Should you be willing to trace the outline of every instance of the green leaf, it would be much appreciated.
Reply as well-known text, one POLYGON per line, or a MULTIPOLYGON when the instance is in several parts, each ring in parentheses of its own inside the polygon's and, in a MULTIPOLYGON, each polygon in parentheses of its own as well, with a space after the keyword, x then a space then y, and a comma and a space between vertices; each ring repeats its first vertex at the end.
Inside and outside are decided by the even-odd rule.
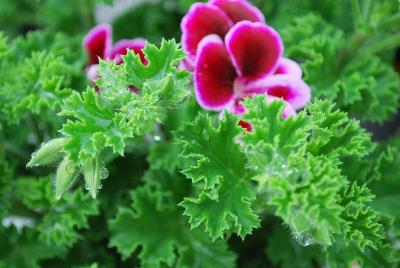
MULTIPOLYGON (((308 131, 311 125, 304 113, 300 113, 297 117, 291 117, 286 120, 282 117, 284 105, 282 101, 275 101, 267 105, 265 96, 256 96, 251 99, 245 99, 244 104, 249 111, 243 118, 246 121, 253 125, 254 131, 243 136, 244 147, 244 151, 248 160, 248 166, 255 171, 259 172, 264 168, 269 169, 270 162, 277 162, 278 166, 282 165, 291 152, 296 151, 304 151, 306 142, 309 135, 308 131)), ((275 172, 271 168, 270 172, 275 172)), ((265 172, 269 172, 267 169, 265 172)))
POLYGON ((374 146, 371 140, 371 135, 365 129, 361 128, 359 122, 353 119, 349 119, 347 114, 337 109, 333 103, 325 100, 316 100, 307 107, 311 120, 315 126, 313 128, 311 132, 310 139, 307 149, 310 152, 315 155, 322 154, 334 156, 335 155, 343 157, 346 156, 363 157, 372 152, 374 146))
POLYGON ((383 226, 379 223, 380 219, 380 214, 368 205, 373 201, 374 196, 365 185, 360 186, 355 183, 346 189, 342 196, 341 202, 345 208, 344 214, 343 216, 346 222, 344 229, 344 236, 346 243, 352 242, 359 247, 363 251, 367 245, 371 248, 376 249, 384 237, 384 233, 383 226))
POLYGON ((400 79, 390 64, 383 62, 379 57, 368 50, 385 42, 380 36, 357 33, 345 39, 343 31, 331 25, 316 15, 307 15, 295 19, 293 23, 283 29, 282 34, 288 56, 301 63, 305 75, 304 79, 313 88, 313 98, 326 98, 338 103, 339 108, 364 121, 373 122, 382 122, 391 118, 396 112, 400 96, 400 79))
POLYGON ((182 156, 183 161, 192 163, 188 168, 182 171, 193 183, 198 190, 196 196, 186 198, 179 205, 185 208, 184 214, 188 216, 192 228, 202 225, 214 241, 228 231, 233 231, 243 238, 255 228, 259 226, 260 220, 251 207, 251 203, 255 198, 254 191, 250 182, 250 174, 245 171, 246 160, 240 149, 236 139, 242 130, 238 125, 238 119, 230 114, 225 114, 225 118, 219 121, 217 127, 213 126, 210 117, 201 113, 192 124, 186 124, 183 130, 176 133, 176 138, 183 148, 182 156))
POLYGON ((368 224, 378 218, 377 212, 370 207, 369 200, 365 200, 362 192, 357 192, 348 199, 347 192, 349 181, 342 173, 341 167, 347 163, 340 161, 347 156, 361 158, 368 155, 374 148, 369 135, 361 128, 357 122, 348 118, 346 114, 335 109, 333 104, 328 101, 315 101, 296 117, 283 119, 282 114, 284 106, 283 101, 277 101, 267 104, 264 96, 257 96, 250 99, 245 99, 244 103, 248 111, 244 116, 244 120, 252 124, 253 130, 242 137, 243 144, 242 148, 246 155, 249 167, 256 173, 252 180, 257 181, 259 202, 261 209, 271 211, 284 220, 299 243, 304 245, 319 244, 325 247, 332 246, 337 236, 344 235, 347 242, 357 241, 362 249, 366 246, 372 247, 384 238, 378 234, 379 224, 375 226, 368 224), (347 217, 351 214, 361 216, 353 221, 347 217), (361 204, 358 206, 348 205, 349 200, 361 204), (348 213, 349 206, 354 210, 348 213))
POLYGON ((14 192, 17 198, 29 209, 41 211, 40 215, 38 215, 37 225, 36 229, 39 233, 38 237, 40 241, 50 246, 61 249, 70 247, 82 238, 79 232, 82 229, 88 228, 88 217, 99 214, 99 202, 91 198, 81 190, 79 189, 70 193, 66 193, 61 200, 57 200, 54 195, 52 187, 52 183, 49 177, 36 179, 29 177, 24 178, 19 178, 14 185, 14 192))
MULTIPOLYGON (((13 170, 9 162, 5 159, 4 155, 0 155, 0 201, 1 199, 0 206, 0 220, 4 218, 3 217, 7 215, 8 209, 10 208, 11 204, 12 190, 11 185, 11 181, 13 170)), ((3 153, 1 149, 0 147, 0 153, 3 153)))
POLYGON ((126 65, 128 76, 128 82, 138 88, 143 88, 144 84, 148 79, 161 80, 169 74, 172 74, 179 79, 186 78, 188 77, 188 72, 184 70, 178 70, 177 68, 181 60, 185 57, 185 53, 180 49, 178 44, 173 40, 165 41, 167 40, 162 40, 160 48, 156 47, 155 45, 149 44, 142 50, 148 63, 146 66, 142 64, 139 56, 130 51, 123 58, 126 65))
POLYGON ((100 151, 106 147, 111 147, 115 153, 123 154, 124 142, 124 138, 132 133, 124 126, 120 126, 118 122, 114 122, 113 111, 102 102, 100 97, 93 89, 89 88, 81 95, 75 92, 65 101, 63 109, 60 115, 76 117, 77 121, 68 121, 63 127, 61 132, 67 139, 64 150, 75 164, 83 163, 86 158, 95 157, 100 151))
POLYGON ((49 52, 34 52, 30 57, 15 66, 4 64, 4 68, 8 68, 7 73, 3 74, 3 78, 0 84, 0 97, 3 100, 0 107, 7 121, 11 123, 18 123, 23 116, 29 112, 38 115, 50 111, 56 111, 60 108, 63 98, 71 93, 71 89, 68 87, 71 76, 71 67, 64 61, 62 57, 56 55, 49 52), (18 74, 18 79, 15 79, 15 74, 18 74))
POLYGON ((323 255, 320 247, 316 245, 303 246, 298 243, 291 235, 290 231, 283 227, 280 223, 275 223, 273 230, 268 230, 270 233, 268 240, 268 245, 266 251, 265 251, 270 260, 271 259, 274 264, 280 267, 287 268, 305 268, 312 267, 314 262, 323 265, 323 255))
POLYGON ((80 230, 89 228, 88 217, 99 214, 99 208, 98 210, 99 203, 92 199, 80 189, 69 194, 64 195, 65 197, 59 202, 53 205, 52 207, 41 220, 38 229, 40 233, 39 239, 49 245, 54 245, 58 247, 70 247, 78 241, 78 240, 83 238, 79 231, 80 230))
POLYGON ((129 257, 138 247, 142 247, 139 256, 142 267, 161 267, 165 265, 169 267, 231 267, 234 265, 235 255, 227 249, 227 244, 223 241, 211 242, 202 233, 197 230, 191 231, 182 215, 182 211, 172 201, 173 197, 176 193, 167 191, 165 192, 161 191, 159 183, 155 182, 136 189, 132 193, 133 208, 121 208, 117 214, 116 218, 109 221, 109 226, 111 233, 111 237, 110 246, 115 246, 124 258, 129 257))
POLYGON ((9 51, 9 46, 7 38, 5 37, 3 32, 0 32, 0 65, 2 61, 6 56, 9 51))
POLYGON ((56 257, 60 257, 64 254, 64 250, 43 243, 38 240, 38 233, 33 229, 26 227, 21 230, 19 230, 14 226, 7 228, 2 227, 0 229, 0 236, 2 240, 0 244, 0 267, 7 267, 11 268, 28 267, 37 268, 42 267, 39 261, 49 258, 56 257))
POLYGON ((144 66, 137 56, 130 52, 124 58, 124 62, 119 65, 106 61, 101 61, 99 71, 100 78, 96 80, 97 90, 89 87, 81 94, 75 91, 64 101, 60 115, 69 118, 60 131, 66 140, 62 150, 77 168, 83 170, 87 188, 91 191, 91 196, 95 197, 100 186, 101 179, 105 177, 106 172, 104 167, 103 152, 107 149, 111 148, 113 154, 124 155, 127 140, 151 131, 154 127, 164 116, 166 109, 174 109, 189 93, 186 87, 189 81, 189 72, 178 69, 178 63, 184 56, 183 52, 175 41, 167 41, 163 40, 159 49, 153 45, 147 45, 144 51, 148 63, 144 66), (129 89, 133 85, 139 89, 139 93, 135 94, 129 89))
POLYGON ((165 141, 158 141, 151 143, 150 150, 147 160, 150 164, 153 169, 161 169, 166 171, 170 174, 174 174, 177 170, 183 166, 181 158, 177 157, 181 150, 180 146, 171 142, 165 141))

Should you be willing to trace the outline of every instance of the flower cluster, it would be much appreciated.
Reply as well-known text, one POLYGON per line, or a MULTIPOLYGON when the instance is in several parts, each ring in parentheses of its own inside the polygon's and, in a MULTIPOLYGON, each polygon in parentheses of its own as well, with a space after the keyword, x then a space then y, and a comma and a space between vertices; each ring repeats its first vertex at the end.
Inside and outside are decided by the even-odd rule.
POLYGON ((302 70, 297 63, 283 56, 284 47, 280 35, 271 27, 266 25, 264 16, 259 10, 244 0, 212 0, 208 3, 195 3, 183 19, 181 24, 182 32, 182 45, 188 54, 187 58, 184 63, 187 69, 194 71, 194 81, 197 100, 202 107, 209 110, 220 111, 225 109, 236 114, 244 114, 245 108, 240 104, 244 97, 248 97, 258 94, 268 94, 268 102, 280 98, 286 102, 286 108, 283 115, 285 117, 296 114, 295 110, 301 109, 309 102, 311 95, 310 87, 302 80, 302 70))
POLYGON ((108 59, 114 61, 118 64, 122 63, 122 56, 126 54, 128 50, 132 50, 135 54, 139 55, 142 63, 147 65, 147 61, 142 51, 146 44, 146 40, 141 38, 131 39, 124 39, 119 41, 113 45, 112 42, 112 29, 110 25, 106 24, 100 24, 89 31, 89 32, 85 37, 83 41, 83 46, 86 51, 88 55, 88 64, 86 71, 88 78, 93 81, 98 78, 97 71, 99 67, 99 59, 108 59))

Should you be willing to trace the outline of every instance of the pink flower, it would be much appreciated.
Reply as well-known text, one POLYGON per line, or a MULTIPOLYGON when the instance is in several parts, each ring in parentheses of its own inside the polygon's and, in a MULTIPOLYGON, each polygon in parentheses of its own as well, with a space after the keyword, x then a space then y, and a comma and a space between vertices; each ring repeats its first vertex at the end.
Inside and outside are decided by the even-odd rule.
POLYGON ((211 34, 215 34, 222 38, 224 38, 226 34, 235 23, 246 20, 248 21, 265 23, 265 19, 262 13, 256 8, 244 0, 212 0, 207 3, 195 3, 190 9, 183 19, 181 24, 182 36, 182 47, 188 52, 190 60, 194 59, 197 51, 198 45, 203 38, 211 34))
POLYGON ((300 67, 293 61, 283 58, 283 45, 279 34, 271 27, 259 22, 242 21, 234 25, 225 36, 225 43, 218 34, 209 35, 203 38, 198 45, 195 63, 194 79, 196 96, 199 103, 203 108, 216 111, 227 109, 235 113, 240 113, 238 104, 243 97, 266 93, 270 96, 281 98, 289 104, 292 108, 297 109, 303 108, 310 99, 310 89, 301 78, 302 73, 300 67))
POLYGON ((83 46, 86 51, 88 55, 88 59, 89 63, 86 69, 87 75, 90 80, 94 80, 98 78, 97 70, 99 66, 99 59, 108 59, 114 61, 118 64, 122 63, 122 56, 126 54, 128 50, 133 50, 135 54, 139 55, 143 64, 148 64, 142 51, 146 44, 146 40, 139 38, 130 40, 126 39, 120 40, 116 44, 112 45, 112 29, 110 25, 106 24, 100 24, 92 29, 85 37, 83 41, 83 46))

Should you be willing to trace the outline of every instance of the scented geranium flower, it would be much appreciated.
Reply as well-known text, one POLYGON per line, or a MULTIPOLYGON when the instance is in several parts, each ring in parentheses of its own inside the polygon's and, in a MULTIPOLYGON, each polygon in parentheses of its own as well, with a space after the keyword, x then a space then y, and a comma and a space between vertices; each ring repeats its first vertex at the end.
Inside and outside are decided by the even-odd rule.
POLYGON ((263 15, 260 11, 245 0, 212 0, 207 3, 194 3, 183 19, 181 24, 182 36, 182 46, 188 53, 188 59, 184 62, 184 66, 191 71, 193 65, 190 63, 193 62, 197 51, 198 45, 203 38, 211 34, 215 34, 222 38, 224 38, 226 34, 235 23, 246 20, 248 21, 265 23, 265 19, 263 15))
POLYGON ((199 44, 195 64, 195 91, 198 102, 203 108, 216 111, 227 109, 236 113, 237 104, 243 97, 266 93, 270 96, 281 98, 291 105, 295 109, 301 109, 310 99, 310 89, 301 78, 302 74, 300 67, 295 62, 288 59, 282 58, 283 46, 280 36, 274 29, 262 23, 243 21, 234 25, 225 36, 225 42, 217 35, 209 35, 202 39, 199 44))
POLYGON ((142 51, 146 44, 146 40, 140 38, 128 40, 129 39, 124 39, 117 42, 116 44, 112 45, 112 29, 110 25, 106 24, 100 24, 92 29, 86 36, 83 41, 83 45, 88 55, 88 60, 89 62, 86 71, 89 79, 94 80, 98 77, 97 70, 99 66, 99 59, 107 59, 115 61, 118 64, 122 63, 122 56, 126 54, 130 50, 134 51, 135 54, 139 55, 143 64, 148 64, 142 51))

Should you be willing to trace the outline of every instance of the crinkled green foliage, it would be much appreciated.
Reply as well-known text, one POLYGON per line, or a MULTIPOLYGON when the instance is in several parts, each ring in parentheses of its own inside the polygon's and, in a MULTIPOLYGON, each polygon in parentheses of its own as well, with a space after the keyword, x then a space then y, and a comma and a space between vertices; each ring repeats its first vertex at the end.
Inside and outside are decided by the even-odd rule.
POLYGON ((15 226, 7 227, 0 227, 0 235, 1 239, 0 248, 0 267, 4 268, 8 267, 12 268, 27 267, 41 267, 40 261, 44 259, 62 256, 64 252, 52 246, 38 242, 38 232, 31 228, 26 227, 19 231, 15 226))
POLYGON ((153 45, 147 45, 144 51, 148 64, 143 66, 139 56, 130 51, 123 57, 124 61, 120 66, 110 62, 101 61, 99 72, 100 77, 96 82, 99 93, 89 86, 83 93, 74 92, 65 101, 59 114, 69 118, 60 131, 67 140, 63 149, 71 161, 79 168, 83 169, 86 185, 94 199, 101 184, 101 180, 107 177, 103 162, 100 158, 102 153, 106 148, 110 148, 114 154, 124 155, 126 141, 152 130, 155 124, 161 122, 166 110, 173 108, 181 102, 189 93, 186 87, 189 80, 188 72, 177 69, 179 61, 184 57, 184 53, 174 41, 163 41, 159 48, 153 45), (128 86, 134 86, 140 90, 138 94, 133 94, 128 86), (94 161, 98 164, 90 164, 94 161), (89 173, 87 169, 93 169, 89 173), (91 178, 87 178, 92 174, 91 178))
POLYGON ((160 141, 152 143, 150 149, 148 157, 148 161, 152 164, 153 168, 157 169, 161 169, 166 171, 170 174, 174 174, 178 168, 180 168, 183 166, 182 159, 176 156, 180 154, 180 149, 179 145, 170 142, 164 141, 160 141))
POLYGON ((99 202, 90 198, 90 196, 79 189, 67 194, 59 201, 55 197, 50 177, 37 179, 29 177, 18 179, 14 187, 14 194, 27 208, 46 212, 37 219, 37 224, 36 228, 39 233, 38 239, 48 245, 57 248, 71 247, 75 243, 82 238, 77 230, 88 228, 88 218, 99 213, 98 206, 99 202))
POLYGON ((118 212, 116 218, 109 221, 109 226, 112 236, 109 246, 115 246, 125 259, 141 246, 139 256, 142 267, 161 267, 165 265, 169 267, 231 267, 235 260, 235 254, 229 251, 225 241, 212 242, 198 230, 191 230, 185 218, 182 214, 182 209, 177 206, 182 190, 186 189, 184 180, 179 174, 176 179, 159 170, 154 170, 147 173, 145 179, 146 185, 136 189, 131 193, 132 201, 131 207, 121 208, 118 212), (162 221, 162 225, 153 224, 162 221))
POLYGON ((47 32, 36 32, 28 35, 26 38, 18 38, 7 45, 7 50, 1 49, 0 56, 0 74, 2 78, 0 82, 0 98, 2 101, 0 104, 1 118, 10 124, 14 123, 18 123, 32 115, 36 116, 45 114, 49 115, 45 121, 57 126, 61 123, 56 118, 49 116, 58 112, 65 97, 71 94, 72 90, 72 86, 77 85, 81 75, 77 68, 80 63, 79 59, 76 59, 74 51, 76 44, 73 38, 65 43, 66 35, 58 34, 53 37, 47 32))
POLYGON ((348 155, 362 157, 369 153, 372 144, 368 134, 354 121, 349 119, 345 114, 334 109, 332 104, 327 101, 318 101, 310 105, 306 111, 300 113, 298 117, 290 118, 286 120, 281 117, 282 104, 277 101, 267 106, 264 97, 258 97, 254 100, 245 100, 249 112, 243 117, 253 125, 254 133, 246 134, 243 138, 246 154, 249 155, 250 165, 253 170, 262 172, 253 178, 258 182, 260 192, 265 193, 268 203, 276 208, 275 214, 283 218, 286 223, 291 227, 293 234, 300 242, 307 244, 315 243, 330 247, 334 241, 334 235, 344 233, 347 241, 356 241, 357 245, 363 248, 367 245, 374 247, 373 243, 383 238, 381 234, 381 225, 372 225, 380 215, 367 204, 373 199, 371 195, 364 198, 362 194, 368 190, 357 192, 358 187, 354 185, 350 186, 352 178, 346 178, 341 171, 341 157, 348 155), (361 202, 357 206, 350 202, 361 202), (290 151, 280 149, 290 147, 290 151), (286 137, 299 137, 292 140, 286 137), (256 113, 263 109, 263 113, 256 113), (303 140, 299 138, 302 134, 303 140), (346 197, 351 194, 351 198, 346 197), (369 239, 370 234, 373 238, 369 239))
POLYGON ((2 148, 0 146, 0 201, 1 199, 0 206, 0 221, 6 215, 7 215, 8 210, 11 205, 11 186, 10 184, 12 176, 12 168, 10 164, 4 157, 2 148))
POLYGON ((0 32, 0 62, 4 59, 6 55, 9 51, 9 46, 7 38, 5 37, 3 32, 0 32))
POLYGON ((121 65, 101 60, 96 86, 85 78, 86 56, 82 47, 82 38, 94 24, 94 20, 103 21, 94 11, 93 6, 111 0, 48 0, 44 1, 0 0, 0 73, 0 267, 314 267, 398 267, 400 260, 400 223, 399 204, 400 144, 399 133, 389 140, 371 142, 371 136, 354 118, 361 120, 369 128, 371 122, 384 123, 394 114, 398 106, 399 78, 392 68, 394 51, 400 42, 399 0, 361 1, 276 0, 251 2, 262 9, 268 23, 282 34, 286 55, 301 64, 306 82, 312 87, 313 102, 295 117, 282 119, 283 104, 276 102, 267 105, 262 97, 244 101, 248 111, 244 116, 206 114, 192 97, 186 101, 186 96, 193 95, 188 73, 177 68, 184 54, 176 43, 161 38, 181 38, 179 24, 194 0, 171 1, 165 0, 139 4, 113 21, 113 41, 142 37, 161 46, 148 45, 145 51, 149 64, 145 66, 133 52, 128 53, 121 65), (30 154, 38 147, 43 148, 30 165, 45 164, 33 169, 25 169, 30 154), (248 132, 237 125, 240 119, 252 124, 253 130, 248 132), (80 188, 84 183, 89 193, 80 188), (54 172, 50 162, 58 166, 54 172))
MULTIPOLYGON (((249 200, 257 204, 257 213, 269 212, 281 218, 299 244, 305 246, 316 244, 324 257, 316 256, 325 263, 332 252, 349 247, 354 248, 354 253, 350 255, 353 261, 367 262, 371 254, 377 254, 383 248, 394 250, 393 245, 385 242, 386 226, 380 212, 371 206, 374 196, 366 185, 359 185, 357 177, 346 176, 342 168, 348 158, 363 159, 368 157, 375 148, 368 133, 360 127, 359 123, 340 111, 329 101, 315 101, 297 116, 285 119, 282 117, 283 103, 279 100, 267 105, 264 95, 243 101, 248 111, 242 119, 252 124, 252 131, 244 134, 237 126, 238 118, 226 114, 215 128, 207 115, 199 115, 195 122, 187 126, 176 134, 176 138, 182 145, 182 157, 189 167, 182 171, 194 184, 198 197, 185 198, 181 204, 193 227, 202 225, 213 238, 219 237, 211 230, 219 230, 219 236, 229 230, 237 233, 237 223, 244 225, 246 217, 255 215, 252 209, 243 214, 243 201, 249 200), (239 174, 243 178, 250 178, 257 183, 257 191, 251 187, 250 193, 257 193, 257 200, 245 199, 249 185, 241 184, 240 191, 231 186, 228 192, 222 192, 224 185, 235 183, 234 174, 239 174), (234 221, 220 221, 222 211, 230 211, 234 221), (218 212, 213 210, 213 204, 218 205, 218 212), (343 246, 336 249, 336 241, 343 246), (235 194, 235 198, 230 197, 231 192, 235 194), (237 213, 235 218, 232 211, 237 213)), ((389 263, 394 261, 388 257, 384 259, 389 263)), ((276 262, 282 261, 277 255, 276 262)))
POLYGON ((319 263, 324 263, 320 260, 321 256, 321 248, 316 245, 310 245, 306 247, 300 244, 291 236, 290 231, 285 228, 285 227, 278 223, 271 232, 271 234, 268 239, 268 246, 265 252, 274 265, 278 265, 284 268, 307 268, 311 266, 316 262, 319 263))
MULTIPOLYGON (((261 198, 274 207, 273 213, 282 218, 290 228, 293 236, 300 244, 307 245, 315 243, 327 246, 328 255, 336 251, 344 251, 348 248, 353 248, 353 252, 349 255, 349 262, 359 261, 367 264, 378 254, 388 265, 395 261, 399 250, 394 249, 394 238, 386 239, 387 231, 394 227, 384 219, 372 203, 374 196, 365 184, 360 186, 354 181, 358 178, 342 176, 341 166, 346 165, 347 156, 361 158, 369 154, 374 147, 369 139, 369 135, 353 120, 349 120, 345 113, 337 111, 328 101, 319 101, 311 104, 305 112, 300 113, 298 117, 285 120, 280 117, 282 106, 278 101, 267 106, 263 97, 245 101, 249 111, 244 118, 253 124, 253 132, 245 135, 242 139, 253 170, 262 170, 262 173, 254 177, 258 184, 261 198), (295 121, 303 122, 309 119, 308 136, 299 143, 293 143, 291 153, 278 149, 288 147, 292 140, 286 138, 287 129, 291 129, 290 136, 299 137, 293 141, 301 140, 300 135, 307 127, 295 128, 295 121), (387 256, 379 253, 384 250, 388 252, 387 256), (263 119, 257 112, 263 110, 263 119)), ((395 172, 384 172, 393 175, 395 181, 398 177, 395 172)), ((286 262, 284 258, 279 259, 278 255, 273 259, 286 262)), ((394 166, 389 164, 386 156, 385 166, 394 166)), ((319 255, 310 254, 314 258, 320 258, 319 255)), ((308 266, 302 262, 297 267, 308 266)), ((302 250, 306 255, 307 250, 302 250)))
POLYGON ((98 95, 91 87, 81 94, 73 93, 65 102, 60 115, 74 118, 66 123, 61 131, 68 139, 64 150, 77 165, 88 157, 94 157, 106 147, 112 148, 113 152, 124 155, 125 140, 137 135, 142 135, 153 127, 155 123, 160 122, 164 109, 175 105, 187 95, 185 85, 188 81, 187 71, 176 71, 176 62, 184 56, 175 41, 164 41, 159 49, 151 45, 147 46, 144 52, 149 62, 147 66, 142 65, 139 57, 130 52, 124 57, 124 63, 120 65, 108 62, 101 62, 99 73, 102 77, 96 81, 101 93, 98 95), (141 89, 139 94, 134 94, 128 89, 128 85, 134 85, 141 89))
POLYGON ((378 161, 379 174, 381 174, 381 179, 377 181, 372 184, 372 188, 373 192, 376 196, 373 206, 380 211, 396 218, 396 223, 400 228, 400 223, 399 219, 400 213, 398 209, 400 202, 400 195, 397 190, 400 186, 400 181, 399 177, 400 171, 400 153, 398 149, 393 149, 389 147, 389 149, 383 153, 378 161))
POLYGON ((36 29, 46 28, 55 32, 60 31, 72 34, 79 33, 90 28, 94 22, 93 14, 94 4, 98 1, 109 2, 112 0, 89 0, 85 1, 79 0, 72 0, 66 1, 54 0, 38 1, 34 2, 27 0, 0 0, 0 6, 2 7, 0 11, 0 30, 5 31, 8 36, 12 37, 17 36, 36 29))
POLYGON ((337 102, 340 108, 363 121, 376 122, 383 122, 395 114, 399 102, 400 90, 400 79, 391 66, 369 50, 374 48, 376 42, 373 42, 373 38, 361 32, 349 37, 344 34, 342 30, 331 25, 318 16, 314 15, 307 15, 296 19, 282 30, 282 37, 286 46, 286 55, 302 63, 305 79, 311 86, 313 90, 313 97, 319 98, 323 97, 337 102))
POLYGON ((251 207, 251 203, 255 198, 253 187, 250 180, 251 173, 247 173, 245 169, 245 158, 238 144, 234 142, 237 136, 243 131, 237 124, 237 118, 230 114, 225 114, 225 119, 218 122, 217 126, 213 125, 211 118, 205 114, 199 114, 194 123, 185 125, 184 129, 176 133, 176 137, 183 148, 182 155, 186 161, 194 163, 182 172, 191 180, 198 190, 194 196, 185 198, 180 204, 185 210, 184 214, 188 216, 192 228, 202 225, 211 238, 215 239, 221 237, 230 229, 243 238, 255 228, 259 226, 260 220, 251 207))

